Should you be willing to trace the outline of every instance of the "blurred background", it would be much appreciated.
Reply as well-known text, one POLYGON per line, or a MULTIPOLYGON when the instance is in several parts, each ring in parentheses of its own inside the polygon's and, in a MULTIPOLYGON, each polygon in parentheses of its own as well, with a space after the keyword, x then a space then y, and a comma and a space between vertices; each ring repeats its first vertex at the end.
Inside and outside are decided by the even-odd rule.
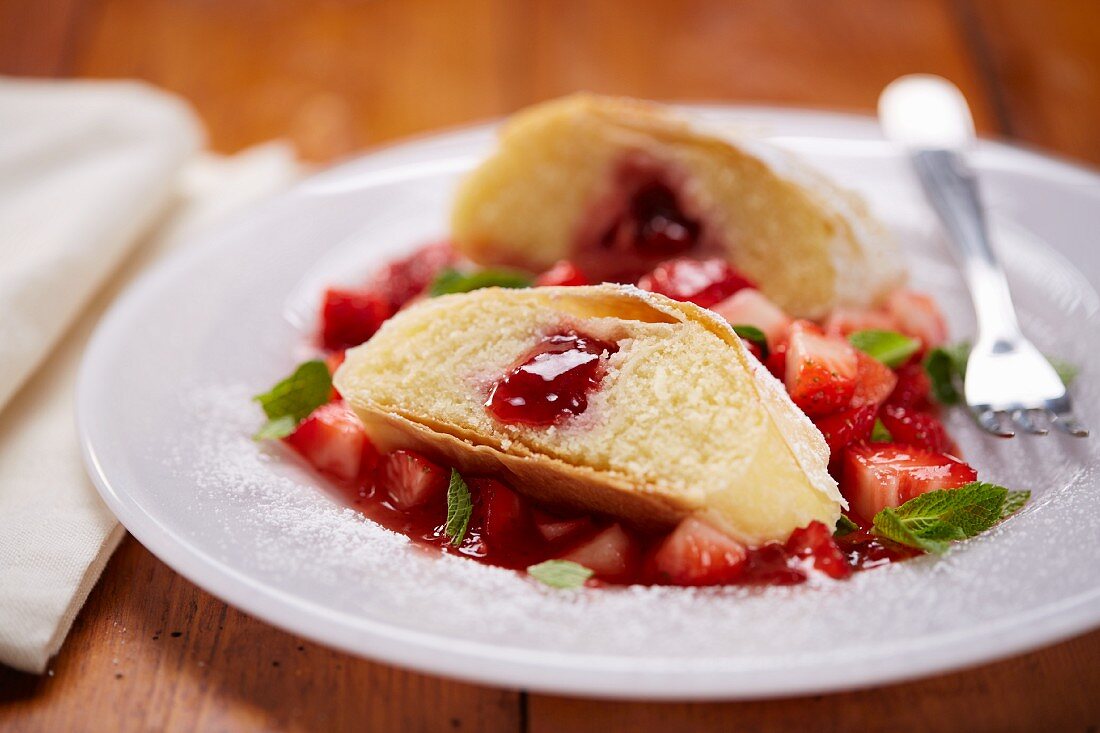
POLYGON ((213 148, 226 153, 274 137, 289 137, 306 160, 328 161, 401 136, 508 113, 530 103, 580 89, 670 100, 739 101, 871 111, 881 87, 904 72, 931 72, 949 77, 967 94, 984 133, 1012 137, 1095 163, 1100 162, 1100 138, 1093 129, 1100 110, 1100 6, 1096 0, 616 0, 0 0, 0 74, 54 77, 126 77, 146 80, 189 99, 207 124, 213 148))

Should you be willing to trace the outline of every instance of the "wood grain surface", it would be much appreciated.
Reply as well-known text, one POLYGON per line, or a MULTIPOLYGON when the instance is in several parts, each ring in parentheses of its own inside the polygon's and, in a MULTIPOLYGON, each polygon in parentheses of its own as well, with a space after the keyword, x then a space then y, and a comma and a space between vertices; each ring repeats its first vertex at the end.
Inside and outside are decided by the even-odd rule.
MULTIPOLYGON (((641 1, 522 0, 0 0, 0 73, 38 77, 142 78, 188 98, 206 123, 213 148, 229 152, 275 137, 289 138, 307 160, 326 161, 402 136, 504 114, 538 100, 581 89, 665 99, 777 103, 871 112, 880 87, 899 74, 921 71, 944 74, 963 87, 983 132, 1017 139, 1098 165, 1100 159, 1100 6, 1096 0, 784 0, 749 2, 730 0, 641 1)), ((48 675, 38 678, 0 668, 0 729, 16 731, 239 730, 698 731, 1100 731, 1100 632, 1006 661, 913 683, 821 697, 725 704, 646 704, 580 700, 490 689, 407 672, 324 649, 254 620, 201 591, 128 539, 113 558, 48 675)))

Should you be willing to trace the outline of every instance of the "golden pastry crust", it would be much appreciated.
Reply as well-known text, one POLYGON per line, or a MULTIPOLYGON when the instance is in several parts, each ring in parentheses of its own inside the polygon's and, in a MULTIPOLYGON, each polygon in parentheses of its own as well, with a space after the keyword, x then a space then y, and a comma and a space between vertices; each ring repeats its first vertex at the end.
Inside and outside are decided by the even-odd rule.
POLYGON ((796 317, 818 318, 839 304, 866 306, 876 303, 905 278, 896 245, 869 213, 862 200, 780 151, 751 140, 708 134, 686 123, 658 105, 634 100, 579 94, 532 107, 513 116, 502 129, 500 149, 469 176, 458 190, 452 218, 455 247, 476 262, 542 271, 560 259, 573 259, 603 278, 599 239, 608 222, 601 211, 614 209, 623 166, 656 170, 676 191, 684 213, 704 226, 697 246, 685 254, 696 256, 721 255, 759 284, 766 295, 796 317))
POLYGON ((335 378, 336 386, 361 419, 380 451, 412 447, 472 475, 501 475, 518 490, 544 502, 609 514, 646 528, 668 527, 689 514, 701 514, 749 545, 786 538, 792 530, 811 521, 836 522, 843 501, 827 472, 828 450, 821 435, 787 397, 782 388, 745 349, 726 323, 706 310, 626 286, 604 285, 578 288, 490 289, 432 299, 396 315, 367 343, 349 351, 335 378), (545 335, 564 327, 617 343, 620 349, 607 360, 607 370, 586 411, 548 428, 497 422, 483 407, 489 386, 545 335))

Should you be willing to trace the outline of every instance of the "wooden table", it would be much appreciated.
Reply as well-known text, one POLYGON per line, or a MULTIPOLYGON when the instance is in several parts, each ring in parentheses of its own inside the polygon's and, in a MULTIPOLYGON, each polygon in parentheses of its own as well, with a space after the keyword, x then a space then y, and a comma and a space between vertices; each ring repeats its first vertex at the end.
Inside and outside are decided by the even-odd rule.
MULTIPOLYGON (((1014 138, 1096 164, 1100 157, 1100 4, 1095 0, 778 0, 773 2, 520 0, 326 0, 320 3, 232 0, 0 0, 0 73, 46 76, 138 77, 190 99, 209 127, 212 147, 229 152, 276 136, 289 137, 309 160, 326 161, 396 137, 510 112, 531 102, 582 88, 663 99, 767 102, 870 111, 882 86, 901 73, 924 71, 946 75, 963 87, 984 133, 1014 138)), ((279 631, 228 607, 181 578, 130 538, 113 558, 47 677, 38 678, 0 670, 0 728, 19 731, 253 729, 308 730, 636 731, 641 730, 1094 731, 1100 726, 1100 632, 1012 660, 914 683, 834 696, 731 704, 635 704, 584 701, 478 687, 419 675, 339 654, 279 631)))

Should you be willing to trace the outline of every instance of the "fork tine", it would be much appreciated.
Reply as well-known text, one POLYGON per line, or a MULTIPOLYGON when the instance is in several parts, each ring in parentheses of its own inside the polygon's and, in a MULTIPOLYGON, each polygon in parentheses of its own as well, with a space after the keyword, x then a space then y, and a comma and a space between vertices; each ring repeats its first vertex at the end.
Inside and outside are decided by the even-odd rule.
POLYGON ((1012 419, 1019 428, 1025 432, 1035 435, 1045 435, 1049 433, 1049 429, 1038 424, 1035 419, 1042 415, 1046 415, 1043 411, 1035 409, 1017 409, 1012 412, 1012 419))
POLYGON ((1054 415, 1053 424, 1062 431, 1070 435, 1077 437, 1085 437, 1089 436, 1089 429, 1079 422, 1071 412, 1061 412, 1054 415))
POLYGON ((1007 414, 1002 411, 996 411, 987 408, 975 411, 975 417, 983 429, 992 434, 1001 437, 1009 438, 1014 437, 1015 432, 1009 428, 1003 427, 1002 420, 1007 414))

